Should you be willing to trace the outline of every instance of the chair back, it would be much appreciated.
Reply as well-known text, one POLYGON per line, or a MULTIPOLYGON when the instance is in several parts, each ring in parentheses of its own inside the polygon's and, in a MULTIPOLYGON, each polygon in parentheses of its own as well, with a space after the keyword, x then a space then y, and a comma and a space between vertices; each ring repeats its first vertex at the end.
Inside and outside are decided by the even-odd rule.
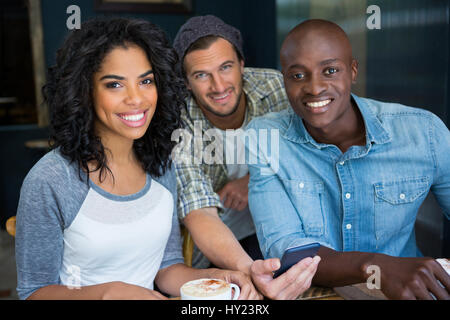
POLYGON ((183 254, 186 266, 192 267, 192 260, 194 244, 193 240, 187 228, 183 226, 181 226, 181 234, 183 238, 183 254))
POLYGON ((16 216, 11 216, 6 222, 6 229, 8 233, 14 237, 15 237, 16 231, 16 216))

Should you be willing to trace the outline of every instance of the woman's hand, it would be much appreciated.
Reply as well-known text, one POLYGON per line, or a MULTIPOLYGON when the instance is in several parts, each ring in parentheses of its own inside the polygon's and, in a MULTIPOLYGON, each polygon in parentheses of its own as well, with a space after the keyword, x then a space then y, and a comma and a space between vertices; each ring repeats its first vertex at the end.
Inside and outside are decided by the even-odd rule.
POLYGON ((158 292, 154 290, 147 289, 143 287, 122 282, 112 282, 105 284, 105 289, 101 299, 106 300, 168 300, 168 298, 158 292))
POLYGON ((240 287, 240 291, 239 300, 262 300, 263 296, 257 291, 252 282, 250 276, 242 272, 238 271, 225 270, 217 269, 212 268, 210 276, 212 278, 221 279, 226 281, 229 283, 234 283, 240 287))

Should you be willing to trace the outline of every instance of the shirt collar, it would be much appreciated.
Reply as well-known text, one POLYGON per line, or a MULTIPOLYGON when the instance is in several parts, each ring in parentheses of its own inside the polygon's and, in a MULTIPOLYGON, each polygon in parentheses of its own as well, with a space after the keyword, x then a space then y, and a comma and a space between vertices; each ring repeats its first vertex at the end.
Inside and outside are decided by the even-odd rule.
POLYGON ((352 97, 356 103, 361 113, 365 123, 366 131, 366 136, 368 136, 369 141, 378 144, 382 144, 390 142, 391 138, 387 130, 383 127, 381 122, 375 113, 375 111, 369 105, 366 99, 362 99, 352 93, 352 97))
MULTIPOLYGON (((365 99, 362 99, 355 95, 351 94, 352 99, 354 100, 360 111, 364 120, 366 131, 366 135, 368 143, 384 144, 392 140, 388 132, 383 128, 382 124, 374 112, 370 107, 365 99)), ((320 144, 315 141, 306 129, 301 118, 290 108, 290 121, 289 126, 284 135, 285 138, 297 143, 305 143, 309 142, 320 148, 327 146, 324 144, 320 144)))

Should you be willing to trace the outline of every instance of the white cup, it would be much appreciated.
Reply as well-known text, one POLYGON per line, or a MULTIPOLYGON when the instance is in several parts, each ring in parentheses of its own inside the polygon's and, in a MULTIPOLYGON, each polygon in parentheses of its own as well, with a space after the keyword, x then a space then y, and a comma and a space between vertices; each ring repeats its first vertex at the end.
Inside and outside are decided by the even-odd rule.
POLYGON ((220 279, 198 279, 187 282, 183 285, 180 290, 181 299, 184 300, 237 300, 240 294, 240 288, 236 284, 230 283, 220 279), (234 289, 234 295, 232 298, 232 289, 234 289))

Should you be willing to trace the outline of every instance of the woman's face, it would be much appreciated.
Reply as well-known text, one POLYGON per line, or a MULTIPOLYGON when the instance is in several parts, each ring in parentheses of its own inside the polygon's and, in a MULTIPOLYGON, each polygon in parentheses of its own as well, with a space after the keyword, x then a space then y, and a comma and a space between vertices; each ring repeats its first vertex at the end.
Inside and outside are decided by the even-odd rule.
POLYGON ((128 45, 127 48, 117 47, 105 56, 98 72, 93 75, 93 99, 96 116, 95 125, 96 133, 103 139, 113 139, 122 138, 133 140, 141 138, 148 128, 155 111, 158 97, 153 70, 144 50, 135 45, 128 45))

